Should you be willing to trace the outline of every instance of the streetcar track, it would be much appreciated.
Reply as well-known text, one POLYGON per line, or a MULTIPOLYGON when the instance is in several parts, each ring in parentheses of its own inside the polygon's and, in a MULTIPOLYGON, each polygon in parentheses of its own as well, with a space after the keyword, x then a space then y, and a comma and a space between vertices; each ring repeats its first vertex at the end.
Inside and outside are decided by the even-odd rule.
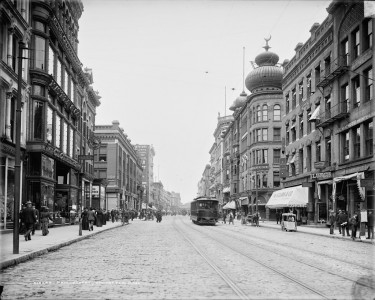
POLYGON ((228 275, 227 275, 202 251, 196 246, 192 240, 188 238, 186 234, 180 229, 178 227, 176 224, 175 220, 173 220, 173 226, 178 233, 194 248, 197 252, 212 268, 228 285, 239 297, 241 299, 249 299, 249 297, 242 290, 242 289, 237 286, 231 279, 228 275))
POLYGON ((226 244, 221 242, 221 241, 216 239, 211 236, 200 231, 192 227, 189 227, 185 222, 181 222, 185 225, 184 226, 192 229, 200 233, 202 233, 206 236, 229 249, 235 252, 236 253, 240 254, 262 266, 268 269, 269 269, 285 278, 286 278, 296 284, 325 299, 333 299, 331 298, 326 295, 311 287, 299 280, 294 278, 289 275, 282 272, 273 267, 266 264, 236 249, 231 247, 226 244))
MULTIPOLYGON (((327 273, 335 276, 340 277, 353 283, 356 283, 368 288, 373 289, 373 285, 367 285, 364 283, 358 283, 357 280, 358 279, 354 280, 351 278, 338 274, 326 269, 320 268, 315 265, 314 265, 298 260, 297 261, 294 257, 292 258, 286 255, 281 254, 278 252, 273 251, 260 246, 250 242, 245 242, 245 241, 241 239, 242 240, 236 240, 244 243, 249 244, 253 246, 277 255, 282 256, 289 259, 293 259, 293 261, 297 262, 327 273)), ((255 261, 268 268, 273 269, 273 267, 271 267, 263 263, 258 261, 252 257, 227 245, 219 240, 195 228, 191 227, 194 230, 204 234, 210 238, 221 244, 234 251, 250 259, 255 261)), ((289 275, 282 273, 280 273, 276 268, 275 271, 276 272, 283 275, 284 276, 289 278, 289 275)), ((227 237, 234 239, 231 235, 227 235, 227 237)), ((185 226, 189 226, 185 223, 184 224, 185 226)), ((293 281, 295 280, 299 281, 296 279, 292 279, 293 281)), ((302 285, 304 285, 303 282, 302 285)))
MULTIPOLYGON (((371 267, 368 267, 358 263, 354 262, 350 262, 346 260, 335 257, 327 254, 323 254, 303 248, 287 245, 271 240, 261 237, 256 237, 256 239, 258 239, 278 245, 283 247, 287 247, 292 248, 299 251, 308 252, 312 254, 326 258, 328 258, 351 265, 352 265, 371 271, 375 270, 371 267)), ((215 227, 215 229, 221 230, 229 232, 234 232, 226 228, 220 227, 215 227)), ((249 238, 249 236, 244 233, 237 231, 235 231, 236 234, 244 236, 249 238)))

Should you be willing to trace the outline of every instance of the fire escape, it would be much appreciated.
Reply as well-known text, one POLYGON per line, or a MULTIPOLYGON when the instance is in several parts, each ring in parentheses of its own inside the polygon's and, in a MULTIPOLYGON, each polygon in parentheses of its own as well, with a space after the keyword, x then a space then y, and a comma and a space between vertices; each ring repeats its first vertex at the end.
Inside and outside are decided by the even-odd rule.
MULTIPOLYGON (((338 78, 344 74, 349 71, 348 60, 348 55, 343 55, 345 56, 341 56, 326 67, 324 71, 325 76, 321 79, 317 85, 317 87, 321 92, 324 96, 324 91, 327 87, 331 92, 334 80, 338 78)), ((348 117, 350 113, 349 103, 346 101, 339 101, 337 104, 331 107, 326 106, 324 112, 319 115, 318 122, 316 122, 316 126, 319 127, 324 128, 337 121, 348 117)))

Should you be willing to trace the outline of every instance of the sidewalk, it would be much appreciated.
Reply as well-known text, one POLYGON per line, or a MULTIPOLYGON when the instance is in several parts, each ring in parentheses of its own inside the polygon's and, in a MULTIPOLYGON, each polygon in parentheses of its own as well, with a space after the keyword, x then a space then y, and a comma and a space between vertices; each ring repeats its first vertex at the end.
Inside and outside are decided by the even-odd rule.
POLYGON ((94 226, 94 231, 82 230, 82 236, 79 236, 79 225, 71 225, 54 227, 49 229, 49 234, 46 236, 42 236, 42 230, 36 230, 34 236, 31 236, 32 241, 25 241, 23 234, 19 235, 19 254, 13 254, 13 233, 5 233, 0 235, 1 244, 0 253, 0 270, 10 266, 15 265, 38 256, 58 249, 65 246, 82 240, 88 238, 101 232, 122 226, 120 221, 112 223, 107 221, 106 225, 99 227, 94 226))
MULTIPOLYGON (((330 228, 325 226, 326 225, 299 225, 301 226, 297 226, 297 233, 300 232, 307 234, 310 234, 323 236, 331 238, 336 238, 341 239, 348 240, 352 241, 351 237, 346 236, 344 237, 343 238, 342 234, 339 234, 339 230, 335 227, 334 234, 334 235, 329 234, 330 228)), ((276 224, 276 221, 260 221, 259 226, 262 227, 275 228, 273 229, 281 230, 281 228, 280 224, 276 224)), ((359 242, 363 242, 371 244, 375 244, 375 240, 366 239, 367 235, 367 231, 366 230, 366 235, 361 237, 362 238, 358 238, 359 231, 358 229, 357 236, 357 237, 355 241, 359 242)), ((251 225, 245 225, 248 226, 253 226, 251 225)))

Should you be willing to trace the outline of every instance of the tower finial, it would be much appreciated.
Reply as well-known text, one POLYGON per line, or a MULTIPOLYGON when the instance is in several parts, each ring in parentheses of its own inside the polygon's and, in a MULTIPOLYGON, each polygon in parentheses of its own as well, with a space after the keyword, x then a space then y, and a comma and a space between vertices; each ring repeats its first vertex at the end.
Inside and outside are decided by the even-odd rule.
POLYGON ((270 34, 268 39, 266 38, 263 39, 266 41, 266 44, 263 48, 267 51, 271 48, 268 44, 268 43, 271 39, 271 35, 270 34))

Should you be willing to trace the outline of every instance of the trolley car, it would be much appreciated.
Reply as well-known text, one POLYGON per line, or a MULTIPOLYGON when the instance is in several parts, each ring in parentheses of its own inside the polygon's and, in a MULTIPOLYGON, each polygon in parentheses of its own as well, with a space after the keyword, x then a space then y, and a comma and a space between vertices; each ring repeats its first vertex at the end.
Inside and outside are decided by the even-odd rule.
POLYGON ((197 197, 191 202, 190 209, 191 213, 190 218, 194 224, 209 224, 214 225, 218 220, 219 215, 218 210, 218 206, 219 202, 216 198, 206 197, 197 197))

